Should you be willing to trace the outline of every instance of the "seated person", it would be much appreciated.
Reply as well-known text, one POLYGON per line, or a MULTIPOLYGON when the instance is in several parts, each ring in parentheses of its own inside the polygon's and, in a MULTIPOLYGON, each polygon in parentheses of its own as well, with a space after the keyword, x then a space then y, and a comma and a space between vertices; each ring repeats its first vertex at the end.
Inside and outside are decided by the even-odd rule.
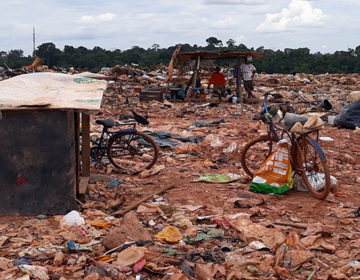
POLYGON ((219 99, 221 99, 221 95, 225 92, 225 88, 226 82, 224 75, 219 71, 221 70, 219 66, 216 67, 216 72, 213 73, 210 78, 208 85, 208 90, 213 83, 214 87, 214 90, 219 93, 219 99))
POLYGON ((188 101, 192 98, 196 98, 200 97, 201 99, 205 99, 205 94, 204 90, 201 85, 201 80, 200 73, 197 73, 195 83, 195 88, 190 88, 190 84, 191 86, 195 77, 195 73, 194 73, 189 81, 186 90, 184 91, 188 93, 187 94, 185 100, 188 101))

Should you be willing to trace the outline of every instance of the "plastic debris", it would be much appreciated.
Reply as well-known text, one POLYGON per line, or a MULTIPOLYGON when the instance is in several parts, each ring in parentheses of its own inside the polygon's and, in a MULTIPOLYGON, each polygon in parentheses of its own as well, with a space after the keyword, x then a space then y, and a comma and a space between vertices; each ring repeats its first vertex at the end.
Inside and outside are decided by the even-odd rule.
POLYGON ((177 243, 184 238, 183 237, 183 236, 177 227, 171 226, 165 228, 154 237, 165 241, 169 243, 177 243))
POLYGON ((242 175, 232 174, 233 173, 223 174, 217 174, 210 173, 200 176, 196 181, 196 182, 200 182, 217 183, 228 183, 236 181, 241 179, 242 177, 242 175))
POLYGON ((91 247, 85 246, 78 244, 73 241, 69 240, 71 241, 67 241, 64 248, 66 252, 91 252, 94 250, 91 247))
POLYGON ((64 216, 61 221, 61 224, 67 226, 81 226, 85 224, 85 222, 84 218, 80 216, 79 212, 78 212, 74 210, 64 216))
POLYGON ((111 226, 106 222, 102 220, 96 219, 92 221, 87 221, 86 223, 93 226, 97 228, 108 228, 111 226))
POLYGON ((28 265, 24 264, 19 266, 19 267, 23 272, 27 273, 30 277, 41 280, 47 280, 51 279, 49 277, 47 268, 46 268, 42 266, 28 265))
MULTIPOLYGON (((131 266, 137 263, 144 258, 145 254, 146 251, 147 253, 147 249, 144 247, 136 247, 132 246, 124 250, 118 254, 115 264, 120 266, 121 267, 126 267, 131 266)), ((142 267, 141 266, 140 264, 137 268, 138 268, 142 267)))
POLYGON ((121 182, 118 178, 115 179, 109 182, 106 186, 108 188, 113 188, 118 186, 121 182))
POLYGON ((192 238, 186 235, 184 236, 184 240, 185 242, 190 244, 195 242, 199 242, 204 240, 219 239, 223 238, 223 237, 225 234, 224 230, 215 229, 211 229, 206 233, 202 232, 198 232, 196 237, 194 237, 192 238))

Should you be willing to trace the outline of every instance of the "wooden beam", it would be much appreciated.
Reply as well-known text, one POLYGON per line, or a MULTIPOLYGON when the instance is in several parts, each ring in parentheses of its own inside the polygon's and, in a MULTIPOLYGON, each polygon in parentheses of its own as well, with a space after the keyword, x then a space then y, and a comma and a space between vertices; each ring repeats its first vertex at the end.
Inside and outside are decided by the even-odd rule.
POLYGON ((293 227, 303 229, 307 229, 307 225, 306 224, 296 223, 286 222, 276 221, 274 222, 273 223, 273 224, 278 225, 293 227))
POLYGON ((199 73, 200 63, 200 56, 198 56, 196 62, 195 60, 194 70, 194 74, 192 82, 192 88, 196 88, 196 81, 199 73))
POLYGON ((74 120, 75 138, 75 158, 76 162, 75 167, 76 178, 75 183, 76 185, 74 189, 75 195, 75 197, 78 197, 79 191, 80 170, 80 140, 80 131, 79 133, 80 127, 80 114, 77 112, 73 112, 74 116, 74 120))
POLYGON ((241 62, 240 58, 238 58, 237 65, 237 75, 236 79, 237 85, 237 93, 238 101, 239 103, 243 103, 243 99, 242 88, 240 85, 242 79, 240 71, 241 62))
POLYGON ((78 197, 80 201, 84 203, 85 201, 85 196, 88 190, 88 185, 90 177, 80 177, 79 188, 78 197))
POLYGON ((83 113, 82 114, 82 130, 81 134, 82 138, 81 161, 82 161, 81 166, 81 176, 84 177, 89 177, 90 175, 90 118, 89 114, 83 113))
POLYGON ((137 201, 131 204, 127 207, 121 210, 112 213, 113 216, 122 216, 137 207, 142 203, 150 199, 155 195, 158 195, 174 187, 173 185, 171 186, 166 186, 152 193, 137 201))

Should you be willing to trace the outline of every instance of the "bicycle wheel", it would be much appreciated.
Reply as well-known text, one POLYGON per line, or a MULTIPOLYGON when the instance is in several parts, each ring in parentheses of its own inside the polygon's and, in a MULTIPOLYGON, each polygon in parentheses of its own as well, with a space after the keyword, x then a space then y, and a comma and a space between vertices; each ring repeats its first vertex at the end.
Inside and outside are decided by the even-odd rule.
POLYGON ((248 143, 246 145, 242 151, 241 156, 241 161, 242 167, 247 174, 251 177, 258 171, 260 167, 266 160, 274 151, 274 148, 276 144, 275 138, 268 135, 264 135, 254 139, 248 143))
POLYGON ((107 150, 107 155, 109 160, 113 166, 119 169, 127 170, 133 174, 137 174, 146 169, 150 169, 154 165, 157 160, 159 152, 159 149, 157 145, 151 137, 139 131, 134 132, 120 133, 111 137, 108 143, 107 150))
POLYGON ((318 143, 314 140, 309 137, 304 137, 300 136, 297 140, 298 146, 296 156, 297 154, 297 169, 302 171, 301 173, 305 187, 308 189, 313 196, 319 199, 325 199, 329 193, 331 185, 330 176, 330 172, 328 163, 326 157, 318 143))

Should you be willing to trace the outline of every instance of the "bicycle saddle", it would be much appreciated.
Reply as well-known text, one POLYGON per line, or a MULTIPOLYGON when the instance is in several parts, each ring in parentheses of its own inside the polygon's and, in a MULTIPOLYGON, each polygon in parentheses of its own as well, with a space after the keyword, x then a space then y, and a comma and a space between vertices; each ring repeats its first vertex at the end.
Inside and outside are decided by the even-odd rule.
POLYGON ((114 126, 115 124, 114 120, 111 118, 107 118, 109 119, 97 120, 96 119, 96 123, 102 125, 107 128, 110 128, 114 126))

